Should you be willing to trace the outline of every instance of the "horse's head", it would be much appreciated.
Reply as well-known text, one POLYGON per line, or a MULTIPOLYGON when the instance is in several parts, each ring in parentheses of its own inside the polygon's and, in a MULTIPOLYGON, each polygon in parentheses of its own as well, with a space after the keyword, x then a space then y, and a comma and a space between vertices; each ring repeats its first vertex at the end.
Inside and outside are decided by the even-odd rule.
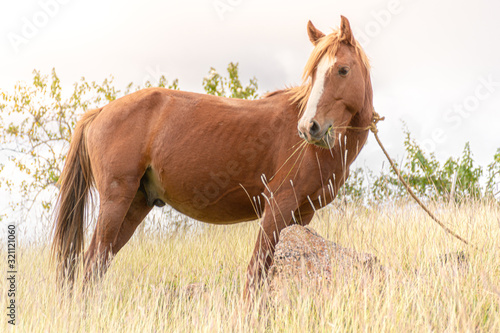
POLYGON ((344 134, 351 121, 356 114, 362 112, 372 112, 372 95, 368 61, 365 54, 354 37, 348 20, 341 15, 341 25, 339 29, 328 35, 322 34, 309 20, 308 27, 309 38, 315 47, 304 69, 305 90, 302 100, 303 113, 298 123, 299 135, 308 142, 324 148, 329 148, 333 147, 338 137, 344 134))

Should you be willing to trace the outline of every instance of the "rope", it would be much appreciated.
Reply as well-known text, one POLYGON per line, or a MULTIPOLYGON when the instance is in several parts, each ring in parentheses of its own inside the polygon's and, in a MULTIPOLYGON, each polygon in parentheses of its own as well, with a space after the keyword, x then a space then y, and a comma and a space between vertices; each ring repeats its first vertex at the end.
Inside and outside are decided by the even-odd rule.
POLYGON ((420 200, 414 193, 410 186, 404 179, 383 145, 378 136, 377 122, 385 120, 385 117, 381 117, 377 112, 373 111, 373 116, 371 124, 365 130, 370 129, 374 135, 376 140, 389 162, 392 168, 398 176, 399 181, 403 184, 407 191, 411 196, 426 213, 442 228, 448 233, 465 244, 470 246, 469 242, 450 229, 435 216, 420 200))

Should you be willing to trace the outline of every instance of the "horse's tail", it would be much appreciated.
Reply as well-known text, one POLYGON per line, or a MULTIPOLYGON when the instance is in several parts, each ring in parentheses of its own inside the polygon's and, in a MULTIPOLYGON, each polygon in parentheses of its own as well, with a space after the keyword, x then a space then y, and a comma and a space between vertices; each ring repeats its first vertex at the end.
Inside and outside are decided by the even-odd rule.
POLYGON ((60 187, 60 191, 57 202, 57 214, 54 229, 54 237, 52 245, 52 255, 57 264, 58 277, 62 282, 66 281, 72 284, 79 257, 84 247, 84 221, 86 213, 87 202, 91 200, 90 195, 94 180, 88 151, 86 134, 88 126, 100 112, 102 108, 89 111, 83 115, 82 119, 77 124, 72 136, 71 142, 66 161, 59 181, 60 187))

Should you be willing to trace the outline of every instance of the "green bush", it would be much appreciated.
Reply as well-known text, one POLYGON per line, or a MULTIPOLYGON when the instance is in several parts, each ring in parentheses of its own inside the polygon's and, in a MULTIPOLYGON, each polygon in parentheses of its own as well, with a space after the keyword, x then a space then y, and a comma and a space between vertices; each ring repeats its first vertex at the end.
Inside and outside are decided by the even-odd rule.
MULTIPOLYGON (((475 164, 469 143, 465 144, 461 157, 457 158, 449 157, 444 164, 440 163, 433 153, 429 154, 425 153, 411 135, 408 129, 404 128, 405 138, 404 144, 405 150, 405 156, 404 161, 401 165, 395 162, 402 175, 418 197, 428 200, 460 203, 467 200, 495 199, 499 194, 498 189, 500 182, 500 147, 494 156, 494 160, 487 167, 487 177, 483 179, 484 168, 475 164)), ((341 194, 345 195, 347 201, 362 201, 366 203, 380 203, 385 201, 398 200, 406 197, 406 189, 399 181, 395 172, 388 166, 380 171, 375 177, 371 171, 365 172, 359 168, 353 171, 347 181, 341 194)))

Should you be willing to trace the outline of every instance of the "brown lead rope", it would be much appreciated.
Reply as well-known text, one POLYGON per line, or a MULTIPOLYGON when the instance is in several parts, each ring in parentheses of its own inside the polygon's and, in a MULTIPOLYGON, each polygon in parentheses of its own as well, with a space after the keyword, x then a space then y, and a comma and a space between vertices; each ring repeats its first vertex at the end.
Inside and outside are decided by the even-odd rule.
MULTIPOLYGON (((389 162, 392 168, 396 173, 400 181, 405 187, 407 191, 412 197, 427 214, 442 228, 449 234, 462 242, 467 245, 472 245, 463 238, 454 232, 446 226, 425 206, 414 193, 408 184, 404 179, 387 152, 380 140, 378 136, 377 123, 385 119, 385 117, 381 117, 377 112, 373 111, 373 116, 371 125, 368 127, 372 132, 374 134, 375 138, 389 162)), ((472 247, 476 248, 475 246, 472 247)))

